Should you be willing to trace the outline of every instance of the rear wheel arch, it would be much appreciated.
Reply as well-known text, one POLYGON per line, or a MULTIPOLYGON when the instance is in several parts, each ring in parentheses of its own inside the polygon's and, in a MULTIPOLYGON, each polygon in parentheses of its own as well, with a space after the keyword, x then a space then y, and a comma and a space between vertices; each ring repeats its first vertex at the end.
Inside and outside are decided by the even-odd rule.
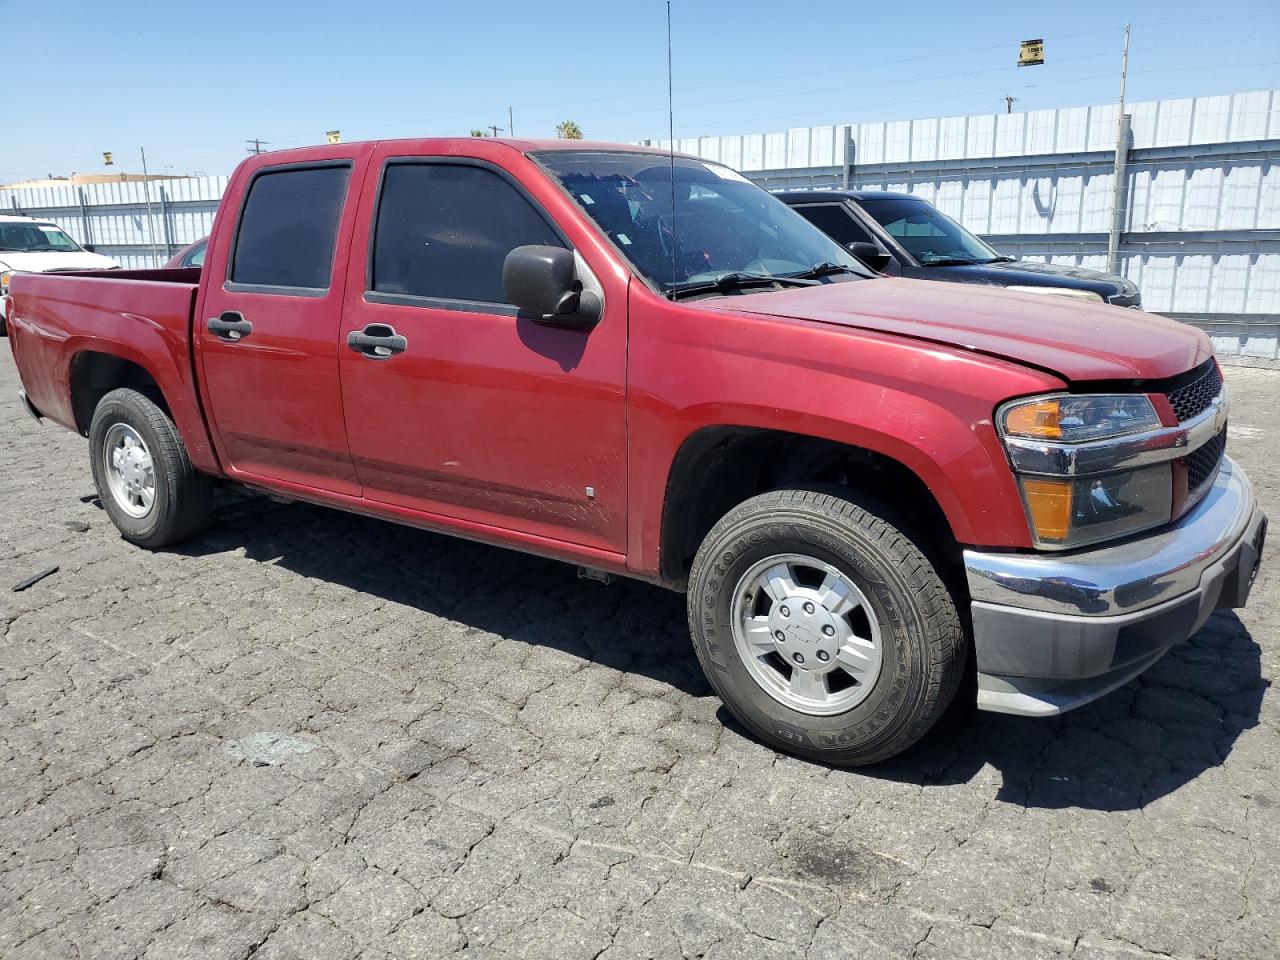
POLYGON ((116 354, 99 351, 86 350, 76 353, 71 359, 68 377, 73 414, 76 428, 83 436, 87 436, 98 404, 111 391, 120 388, 131 388, 148 397, 172 418, 172 409, 156 377, 141 364, 116 354))

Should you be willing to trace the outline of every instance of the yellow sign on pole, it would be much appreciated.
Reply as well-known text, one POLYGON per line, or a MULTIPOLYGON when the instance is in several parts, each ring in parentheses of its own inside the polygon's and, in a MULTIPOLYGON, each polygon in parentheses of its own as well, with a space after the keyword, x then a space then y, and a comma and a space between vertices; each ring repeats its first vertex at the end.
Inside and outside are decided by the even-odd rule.
POLYGON ((104 165, 109 166, 113 164, 112 152, 104 152, 102 153, 104 165))
POLYGON ((1020 67, 1034 65, 1040 65, 1044 63, 1044 39, 1024 40, 1020 45, 1019 56, 1017 64, 1020 67))
POLYGON ((326 132, 328 144, 339 144, 341 141, 340 131, 335 130, 326 132))

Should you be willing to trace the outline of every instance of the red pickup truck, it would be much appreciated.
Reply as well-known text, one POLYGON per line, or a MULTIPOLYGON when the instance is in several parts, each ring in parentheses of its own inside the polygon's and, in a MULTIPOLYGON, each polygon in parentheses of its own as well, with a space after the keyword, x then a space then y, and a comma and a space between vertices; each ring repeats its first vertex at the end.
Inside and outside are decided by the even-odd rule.
POLYGON ((230 180, 202 269, 13 277, 10 334, 28 412, 84 434, 102 504, 127 540, 154 549, 193 535, 209 520, 216 481, 508 546, 686 591, 693 646, 718 696, 749 729, 781 749, 839 764, 869 763, 905 749, 937 721, 975 665, 977 706, 1021 715, 1055 715, 1122 685, 1200 627, 1212 611, 1245 603, 1266 528, 1245 473, 1224 454, 1228 398, 1207 338, 1192 328, 1131 310, 989 289, 878 277, 785 205, 718 163, 626 146, 468 138, 342 144, 248 158, 230 180))

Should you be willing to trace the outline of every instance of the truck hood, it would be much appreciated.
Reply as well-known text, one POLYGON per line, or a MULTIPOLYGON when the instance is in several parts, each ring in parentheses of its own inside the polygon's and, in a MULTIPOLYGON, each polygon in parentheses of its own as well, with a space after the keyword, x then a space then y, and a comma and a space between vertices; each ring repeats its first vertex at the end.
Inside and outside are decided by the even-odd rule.
POLYGON ((986 283, 1007 286, 1020 284, 1051 287, 1058 286, 1095 291, 1105 298, 1117 297, 1134 298, 1139 290, 1134 283, 1116 274, 1106 273, 1078 266, 1018 260, 1011 262, 956 265, 925 268, 932 274, 938 274, 937 278, 963 282, 986 283))
POLYGON ((33 272, 38 273, 69 270, 85 270, 118 268, 119 264, 107 257, 86 251, 72 253, 62 252, 23 252, 2 250, 0 254, 0 269, 22 272, 33 272))
POLYGON ((1165 318, 1130 309, 971 284, 949 284, 898 278, 880 278, 709 299, 698 304, 706 308, 820 322, 918 339, 1006 359, 1057 374, 1069 381, 1145 379, 1161 379, 1185 372, 1212 356, 1211 342, 1200 330, 1165 318))

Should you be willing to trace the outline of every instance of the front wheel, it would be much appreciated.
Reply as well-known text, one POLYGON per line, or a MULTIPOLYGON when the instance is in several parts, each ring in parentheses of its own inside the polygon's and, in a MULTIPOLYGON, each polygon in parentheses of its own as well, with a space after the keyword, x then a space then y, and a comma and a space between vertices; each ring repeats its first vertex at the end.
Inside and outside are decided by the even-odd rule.
POLYGON ((933 565, 920 549, 886 518, 844 495, 802 490, 783 490, 760 495, 741 504, 718 522, 702 543, 691 570, 688 610, 695 650, 712 686, 728 708, 752 732, 779 749, 838 765, 870 764, 903 751, 921 737, 947 709, 963 676, 968 649, 954 602, 933 565))
POLYGON ((125 539, 147 548, 160 548, 180 541, 203 529, 212 513, 213 481, 193 468, 175 424, 155 402, 139 391, 123 388, 108 392, 96 407, 89 433, 92 472, 102 505, 125 539))

